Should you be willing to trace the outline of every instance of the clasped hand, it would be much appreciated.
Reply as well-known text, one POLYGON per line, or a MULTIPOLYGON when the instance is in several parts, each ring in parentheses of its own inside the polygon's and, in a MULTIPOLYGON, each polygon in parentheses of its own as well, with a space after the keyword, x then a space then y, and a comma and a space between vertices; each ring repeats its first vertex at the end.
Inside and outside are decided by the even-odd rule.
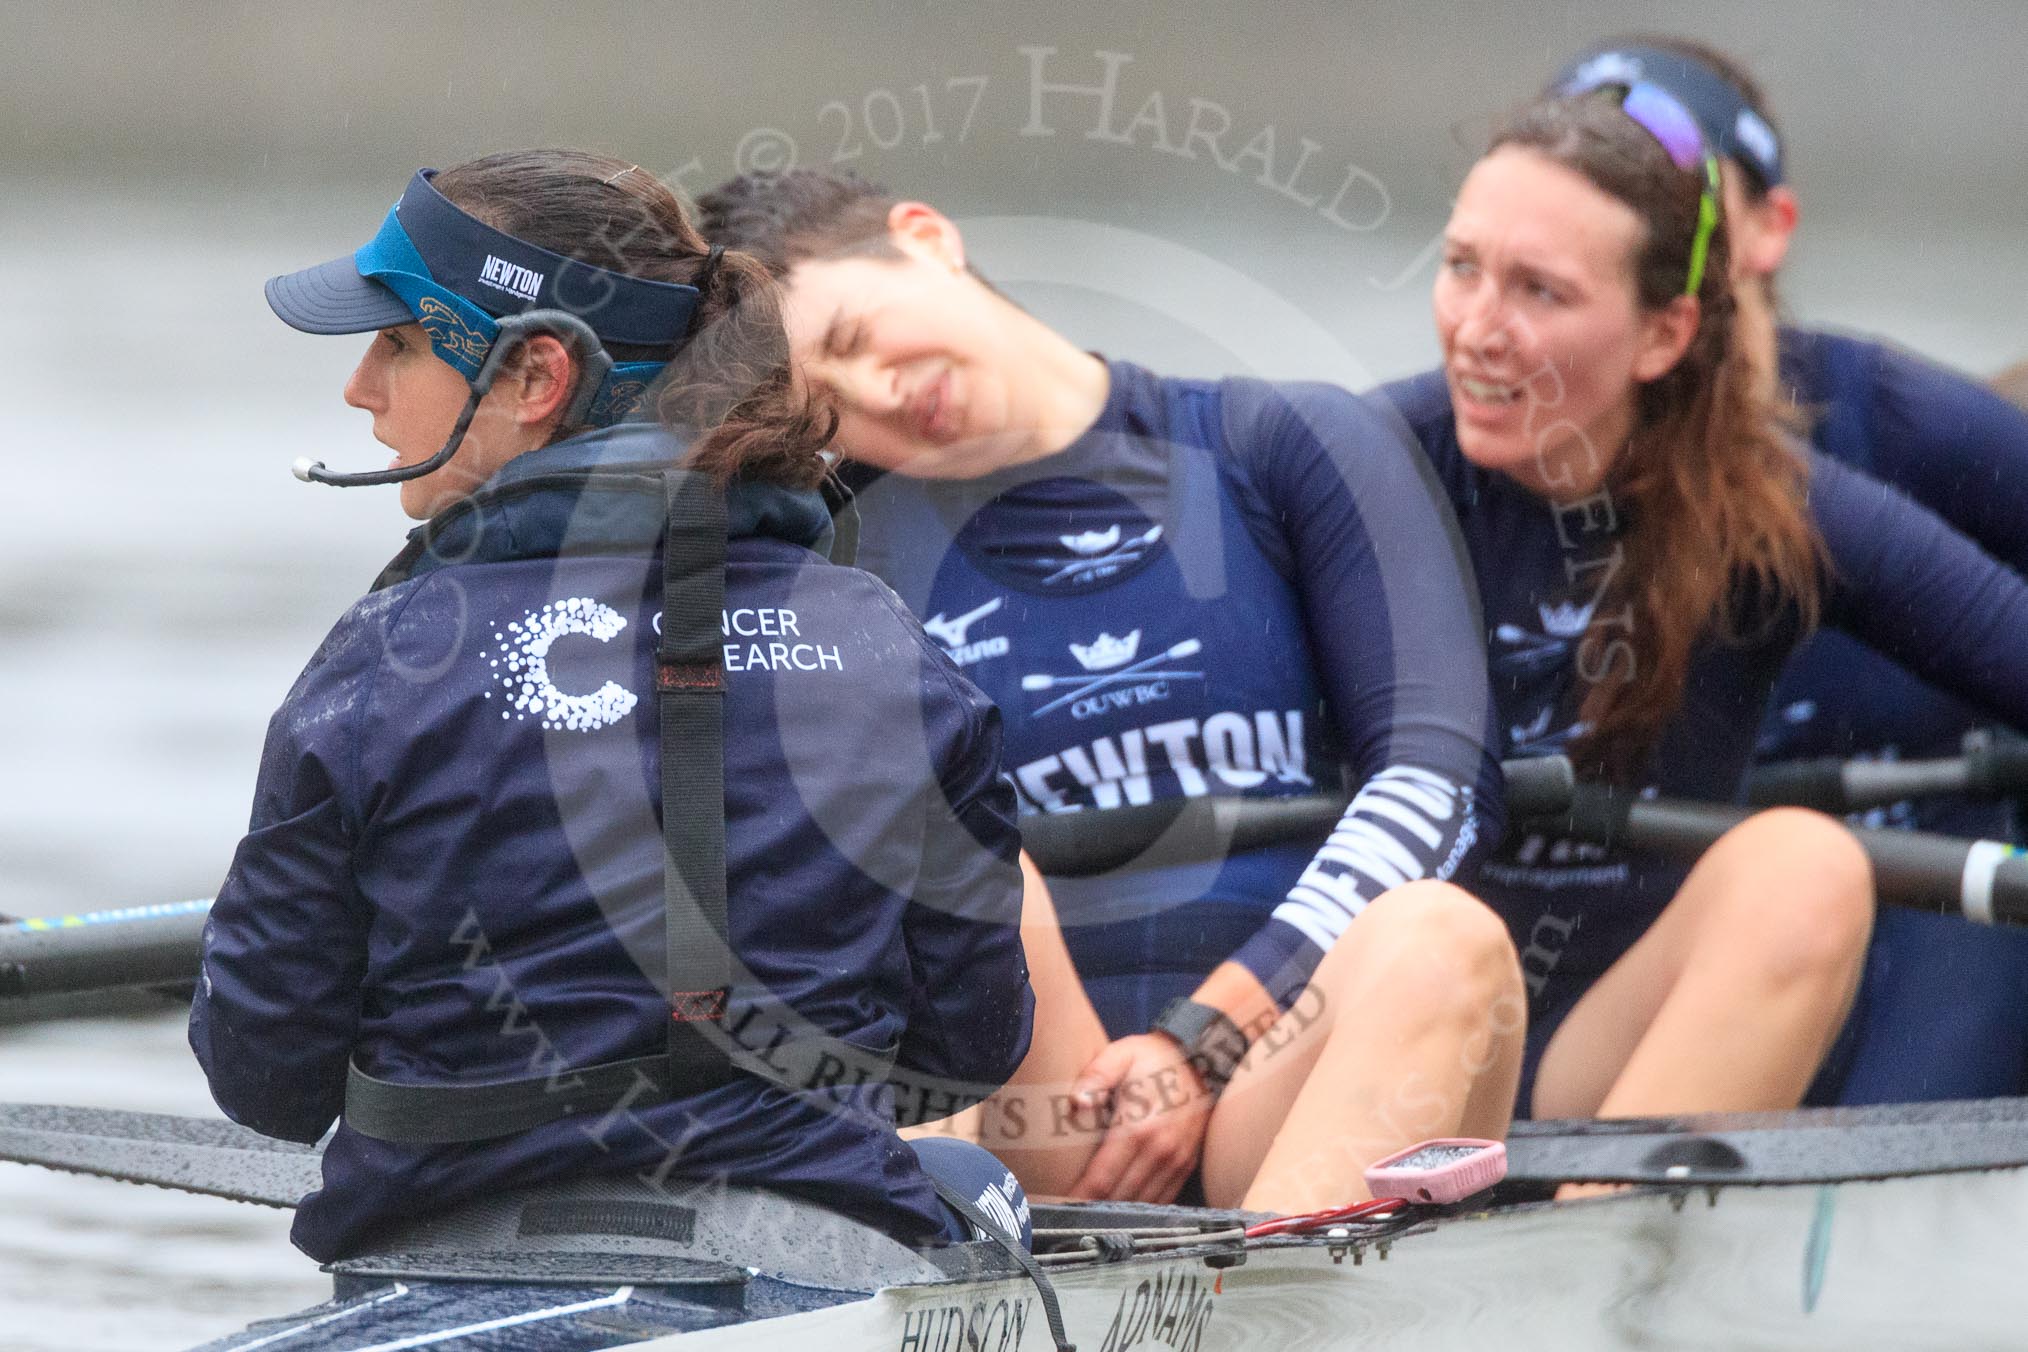
POLYGON ((1166 1203, 1172 1201, 1197 1165, 1215 1101, 1178 1042, 1161 1033, 1145 1033, 1122 1038, 1104 1047, 1073 1081, 1070 1092, 1072 1122, 1082 1130, 1104 1132, 1102 1141, 1069 1193, 1073 1199, 1166 1203))

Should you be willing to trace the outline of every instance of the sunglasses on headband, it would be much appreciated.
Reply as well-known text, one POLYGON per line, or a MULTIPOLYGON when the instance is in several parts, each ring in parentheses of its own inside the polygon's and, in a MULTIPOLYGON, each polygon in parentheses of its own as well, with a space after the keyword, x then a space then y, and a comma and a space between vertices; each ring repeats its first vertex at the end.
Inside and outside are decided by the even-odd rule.
POLYGON ((1708 148, 1696 118, 1681 101, 1655 83, 1637 82, 1626 85, 1600 86, 1603 91, 1617 91, 1622 111, 1656 139, 1677 167, 1688 172, 1702 172, 1703 182, 1696 229, 1693 239, 1684 295, 1694 296, 1701 287, 1711 238, 1719 219, 1720 176, 1717 159, 1708 148))

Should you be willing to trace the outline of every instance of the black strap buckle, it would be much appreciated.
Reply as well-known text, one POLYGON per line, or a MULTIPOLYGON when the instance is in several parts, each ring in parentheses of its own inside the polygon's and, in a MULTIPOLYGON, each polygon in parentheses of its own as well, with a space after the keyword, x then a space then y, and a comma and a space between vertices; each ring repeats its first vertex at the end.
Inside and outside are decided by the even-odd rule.
POLYGON ((715 657, 709 660, 689 661, 659 659, 657 665, 657 689, 663 692, 723 693, 726 687, 724 669, 721 661, 715 657))

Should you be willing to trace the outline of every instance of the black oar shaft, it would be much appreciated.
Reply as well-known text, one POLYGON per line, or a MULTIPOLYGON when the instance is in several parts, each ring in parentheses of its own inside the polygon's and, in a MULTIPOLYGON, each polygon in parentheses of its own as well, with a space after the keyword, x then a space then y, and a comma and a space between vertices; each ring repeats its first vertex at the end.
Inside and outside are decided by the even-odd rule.
MULTIPOLYGON (((1228 851, 1324 837, 1345 809, 1343 799, 1313 797, 1275 800, 1224 798, 1173 800, 1118 809, 1043 815, 1024 820, 1024 846, 1045 875, 1087 876, 1119 868, 1222 858, 1228 851)), ((1751 809, 1668 799, 1640 799, 1596 785, 1573 785, 1566 759, 1507 762, 1509 822, 1592 843, 1628 846, 1691 861, 1751 813, 1751 809)), ((1894 830, 1854 830, 1872 865, 1878 899, 1885 903, 1964 915, 1985 924, 2028 924, 2028 858, 2005 844, 1894 830)))
POLYGON ((1949 758, 1895 761, 1852 761, 1830 758, 1775 763, 1757 768, 1748 780, 1747 799, 1756 806, 1792 804, 1840 814, 1883 806, 1908 799, 1950 794, 1989 799, 2028 792, 2028 740, 2007 735, 1973 734, 1963 754, 1949 758))
POLYGON ((1832 813, 1860 811, 1910 798, 1970 792, 1973 783, 1967 758, 1954 757, 1940 760, 1866 763, 1827 758, 1771 764, 1754 772, 1748 783, 1748 800, 1756 806, 1797 805, 1832 813))
MULTIPOLYGON (((1054 876, 1088 877, 1130 865, 1145 867, 1220 858, 1231 852, 1305 840, 1321 841, 1340 820, 1348 804, 1341 796, 1307 796, 1275 799, 1216 798, 1173 799, 1114 808, 1032 816, 1023 820, 1023 846, 1043 873, 1054 876)), ((1561 811, 1571 798, 1574 780, 1569 760, 1560 756, 1505 761, 1507 815, 1517 817, 1561 811)))
POLYGON ((197 901, 0 924, 0 998, 23 998, 191 981, 199 969, 202 926, 209 901, 197 901))
POLYGON ((1321 840, 1341 818, 1346 801, 1324 797, 1250 800, 1226 798, 1174 799, 1104 810, 1051 814, 1023 821, 1023 845, 1042 872, 1052 876, 1091 876, 1131 865, 1147 867, 1220 858, 1231 852, 1304 839, 1321 840))
MULTIPOLYGON (((1911 831, 1854 828, 1853 833, 1871 861, 1877 898, 1887 904, 1960 914, 1984 924, 2028 924, 2028 856, 2003 843, 1956 838, 1911 831)), ((1749 813, 1744 809, 1658 799, 1632 803, 1618 839, 1631 846, 1681 858, 1694 858, 1749 813)))
MULTIPOLYGON (((1024 821, 1024 846, 1046 875, 1087 876, 1119 868, 1221 859, 1232 852, 1286 842, 1323 840, 1346 810, 1344 799, 1320 796, 1282 799, 1174 799, 1101 811, 1049 814, 1024 821)), ((0 925, 0 1000, 191 981, 198 969, 206 900, 0 925)), ((1749 813, 1741 808, 1663 799, 1638 800, 1592 785, 1574 785, 1568 761, 1554 757, 1506 763, 1508 821, 1590 842, 1631 846, 1691 860, 1749 813)), ((2005 844, 1899 831, 1858 830, 1882 902, 1950 912, 1987 924, 2028 924, 2028 856, 2005 844)))
MULTIPOLYGON (((1984 924, 2028 924, 2028 857, 2006 844, 1908 831, 1852 828, 1872 867, 1877 899, 1883 903, 1942 912, 1955 912, 1984 924)), ((1692 861, 1726 832, 1752 814, 1752 809, 1661 798, 1641 800, 1595 785, 1579 785, 1567 810, 1533 823, 1537 828, 1597 844, 1627 846, 1692 861)))

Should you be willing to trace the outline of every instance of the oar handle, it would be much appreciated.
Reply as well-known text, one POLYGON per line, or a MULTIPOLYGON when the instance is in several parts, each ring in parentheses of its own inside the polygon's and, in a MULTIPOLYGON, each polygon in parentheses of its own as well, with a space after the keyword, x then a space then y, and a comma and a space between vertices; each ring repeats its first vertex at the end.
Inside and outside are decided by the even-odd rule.
MULTIPOLYGON (((1321 842, 1342 816, 1349 802, 1339 795, 1277 798, 1173 798, 1140 805, 1029 816, 1022 821, 1024 848, 1044 874, 1066 877, 1092 876, 1127 866, 1150 867, 1220 858, 1232 852, 1306 840, 1321 842)), ((1558 756, 1504 762, 1508 816, 1535 816, 1558 812, 1570 801, 1575 779, 1568 759, 1558 756)))
POLYGON ((0 998, 23 998, 191 981, 200 966, 202 930, 209 899, 41 919, 18 920, 0 926, 0 998))
POLYGON ((1755 806, 1794 804, 1836 814, 1861 811, 1908 799, 1950 794, 1990 799, 2028 792, 2028 740, 2003 734, 1977 733, 1968 736, 1964 753, 1955 757, 1899 761, 1864 761, 1824 758, 1774 763, 1755 770, 1748 780, 1747 800, 1755 806))
MULTIPOLYGON (((1213 798, 1175 799, 1116 809, 1040 815, 1023 819, 1024 847, 1045 875, 1087 877, 1129 865, 1139 867, 1222 858, 1231 851, 1299 841, 1321 841, 1342 815, 1346 802, 1329 796, 1277 799, 1213 798)), ((1505 762, 1510 833, 1532 829, 1607 846, 1622 845, 1685 860, 1695 860, 1722 835, 1751 814, 1751 809, 1670 799, 1645 799, 1600 784, 1576 784, 1566 758, 1548 757, 1505 762)), ((2028 924, 2028 855, 2006 844, 1895 830, 1854 830, 1871 862, 1879 901, 1954 914, 1985 924, 2028 924)))
MULTIPOLYGON (((1899 830, 1852 829, 1871 862, 1877 899, 1883 903, 1961 915, 1982 924, 2028 924, 2028 853, 2007 844, 1899 830)), ((1694 859, 1726 832, 1750 815, 1750 809, 1666 799, 1641 800, 1590 785, 1580 786, 1570 814, 1538 825, 1594 844, 1619 844, 1687 860, 1694 859)))

